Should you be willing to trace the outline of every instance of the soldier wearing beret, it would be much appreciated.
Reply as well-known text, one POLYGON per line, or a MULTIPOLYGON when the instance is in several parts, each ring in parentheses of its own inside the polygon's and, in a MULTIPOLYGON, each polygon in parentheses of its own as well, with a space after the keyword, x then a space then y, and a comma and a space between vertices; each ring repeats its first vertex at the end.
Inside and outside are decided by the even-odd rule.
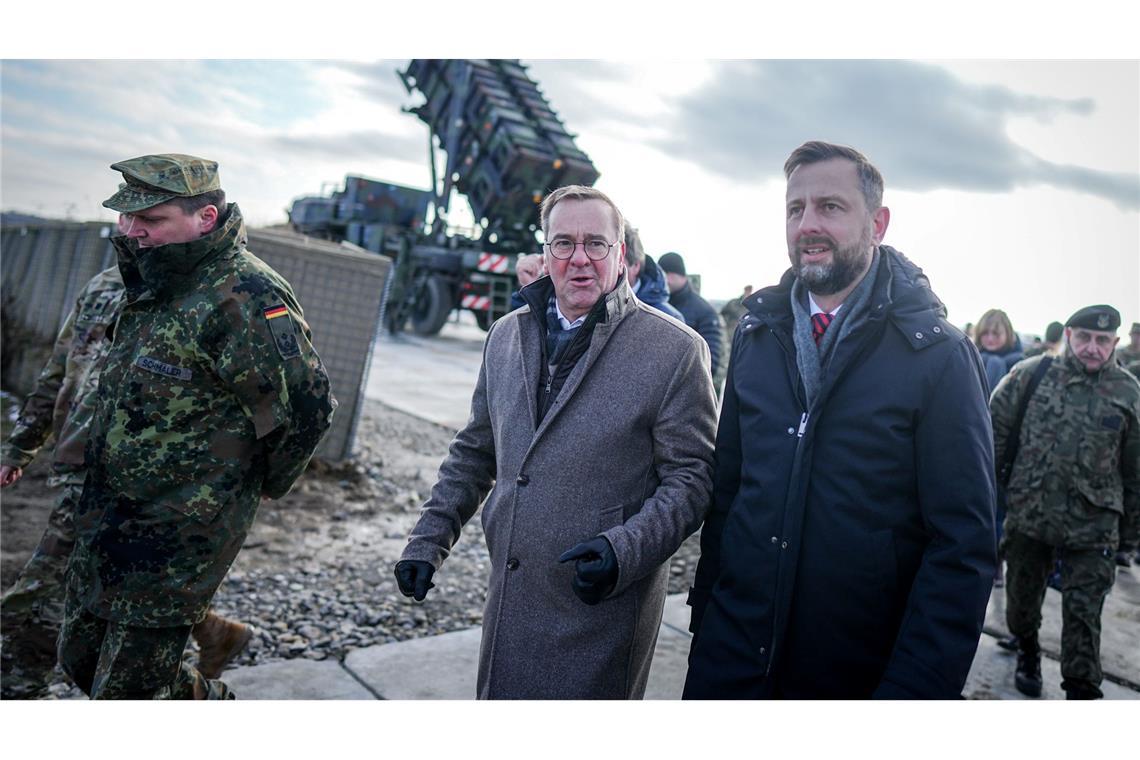
POLYGON ((204 619, 212 596, 243 543, 260 499, 284 496, 305 467, 330 422, 336 403, 301 309, 288 282, 245 249, 247 235, 238 205, 226 203, 214 162, 182 154, 147 155, 113 164, 126 183, 102 205, 122 213, 121 235, 112 239, 125 289, 100 379, 85 456, 88 473, 75 513, 76 543, 68 567, 58 660, 65 671, 92 699, 223 698, 233 696, 226 685, 181 662, 191 628, 204 619))
POLYGON ((1056 551, 1063 559, 1062 584, 1063 617, 1061 651, 1062 687, 1069 699, 1101 698, 1100 632, 1103 603, 1115 580, 1114 554, 1118 544, 1135 545, 1140 524, 1140 382, 1121 368, 1113 357, 1121 315, 1109 305, 1095 305, 1078 310, 1065 324, 1065 351, 1047 367, 1027 402, 1017 442, 1009 438, 1021 403, 1040 364, 1049 357, 1036 356, 1017 364, 996 388, 991 398, 996 461, 1003 462, 1007 446, 1018 445, 1007 488, 1007 510, 1003 547, 1008 566, 1006 577, 1006 621, 1019 646, 1015 686, 1027 696, 1040 696, 1042 688, 1038 632, 1047 580, 1056 551))

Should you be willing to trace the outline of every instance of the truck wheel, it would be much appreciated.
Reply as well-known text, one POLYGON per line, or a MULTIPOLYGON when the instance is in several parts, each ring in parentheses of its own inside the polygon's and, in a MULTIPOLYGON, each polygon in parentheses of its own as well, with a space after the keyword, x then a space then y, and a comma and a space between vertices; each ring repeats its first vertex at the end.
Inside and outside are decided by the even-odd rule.
POLYGON ((419 335, 434 335, 438 333, 446 322, 453 306, 450 290, 446 283, 440 278, 436 276, 429 276, 418 296, 411 317, 412 330, 419 335))

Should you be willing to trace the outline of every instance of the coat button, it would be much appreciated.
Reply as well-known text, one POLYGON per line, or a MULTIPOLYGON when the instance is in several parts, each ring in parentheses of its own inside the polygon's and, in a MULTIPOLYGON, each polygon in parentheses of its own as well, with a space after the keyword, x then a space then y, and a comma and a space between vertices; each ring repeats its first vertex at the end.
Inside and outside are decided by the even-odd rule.
POLYGON ((766 647, 762 647, 764 646, 760 647, 759 652, 762 655, 766 653, 766 647))
POLYGON ((529 477, 524 474, 522 474, 517 477, 516 482, 519 486, 524 486, 528 485, 529 481, 529 477))
POLYGON ((936 326, 932 328, 932 332, 936 334, 940 334, 942 329, 938 326, 936 326))
POLYGON ((788 547, 788 543, 785 541, 781 543, 781 547, 782 549, 786 549, 788 547))
POLYGON ((508 570, 516 570, 519 566, 519 561, 515 558, 510 558, 506 564, 508 570))
POLYGON ((915 334, 915 338, 920 340, 924 337, 922 332, 916 332, 915 334))
POLYGON ((794 435, 795 433, 795 428, 793 427, 789 427, 786 432, 790 435, 794 435))
POLYGON ((774 536, 770 539, 772 544, 774 544, 778 542, 778 538, 775 536, 774 536))

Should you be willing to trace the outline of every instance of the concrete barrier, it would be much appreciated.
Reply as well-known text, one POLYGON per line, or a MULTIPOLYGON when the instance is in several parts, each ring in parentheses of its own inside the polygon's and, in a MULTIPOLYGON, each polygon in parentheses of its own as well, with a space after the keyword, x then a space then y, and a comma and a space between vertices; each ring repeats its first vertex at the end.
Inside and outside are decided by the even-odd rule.
MULTIPOLYGON (((249 250, 284 276, 293 286, 314 334, 314 343, 326 366, 339 407, 333 425, 316 454, 325 460, 338 461, 350 455, 371 352, 378 331, 382 291, 391 260, 358 248, 305 237, 283 228, 249 229, 249 250)), ((115 255, 109 239, 115 232, 114 225, 106 222, 78 222, 16 219, 6 216, 0 226, 0 302, 2 306, 3 338, 0 353, 3 388, 26 396, 48 356, 55 337, 81 289, 92 276, 114 263, 115 255)))

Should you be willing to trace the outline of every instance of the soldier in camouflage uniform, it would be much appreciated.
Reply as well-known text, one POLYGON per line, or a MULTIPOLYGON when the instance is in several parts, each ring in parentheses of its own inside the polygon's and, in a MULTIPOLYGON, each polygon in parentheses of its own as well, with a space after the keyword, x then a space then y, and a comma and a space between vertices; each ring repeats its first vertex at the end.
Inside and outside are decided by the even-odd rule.
MULTIPOLYGON (((1029 696, 1041 695, 1040 650, 1037 634, 1046 586, 1055 550, 1062 554, 1062 687, 1070 699, 1101 698, 1100 621, 1104 600, 1115 580, 1114 551, 1120 541, 1134 546, 1140 526, 1140 384, 1111 358, 1121 317, 1111 306, 1093 306, 1077 311, 1066 323, 1066 350, 1045 372, 1025 411, 1016 456, 1007 489, 1008 502, 1003 547, 1008 565, 1006 580, 1007 625, 1019 644, 1016 687, 1029 696)), ((1042 356, 1019 362, 1000 382, 991 398, 996 461, 1002 462, 1019 403, 1042 356)))
POLYGON ((225 202, 214 162, 179 154, 143 156, 111 165, 127 183, 103 205, 125 214, 126 233, 113 239, 126 289, 113 341, 105 361, 86 451, 87 479, 75 514, 76 544, 68 568, 65 610, 59 643, 59 664, 91 698, 223 698, 232 695, 222 682, 208 679, 180 658, 193 625, 205 617, 210 600, 245 539, 260 499, 283 496, 303 470, 329 424, 336 405, 300 306, 288 282, 245 249, 246 233, 239 207, 225 202))
MULTIPOLYGON (((56 643, 63 613, 64 574, 75 540, 73 516, 85 480, 84 453, 103 359, 109 346, 109 330, 117 318, 122 299, 123 283, 117 265, 99 273, 83 288, 58 335, 51 355, 23 406, 15 428, 0 451, 0 489, 16 483, 51 434, 55 437, 50 485, 61 488, 44 533, 30 560, 0 602, 4 633, 3 698, 43 696, 56 662, 56 643)), ((246 646, 252 634, 249 628, 211 612, 192 631, 200 646, 199 669, 212 677, 246 646)))
POLYGON ((1130 344, 1117 349, 1116 353, 1117 359, 1123 367, 1135 376, 1140 377, 1140 322, 1132 324, 1129 336, 1130 340, 1130 344))
POLYGON ((49 485, 60 489, 42 538, 12 587, 4 593, 0 606, 4 637, 4 666, 3 695, 6 699, 43 696, 56 661, 55 644, 62 616, 64 571, 74 543, 73 513, 81 492, 85 474, 83 457, 101 359, 110 343, 104 339, 118 309, 123 287, 115 267, 97 274, 84 288, 60 331, 51 354, 21 410, 16 426, 0 451, 0 488, 15 484, 51 434, 56 438, 49 485))

